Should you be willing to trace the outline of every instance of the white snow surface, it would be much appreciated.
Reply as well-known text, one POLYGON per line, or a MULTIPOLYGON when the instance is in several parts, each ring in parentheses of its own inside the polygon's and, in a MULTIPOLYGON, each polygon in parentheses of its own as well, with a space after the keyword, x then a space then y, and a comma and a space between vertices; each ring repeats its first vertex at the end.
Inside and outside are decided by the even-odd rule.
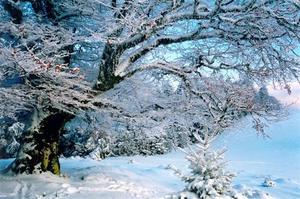
MULTIPOLYGON (((108 158, 102 161, 98 161, 76 157, 74 158, 62 158, 61 161, 62 172, 66 177, 57 177, 50 174, 12 176, 0 175, 0 199, 55 199, 69 198, 76 199, 134 199, 138 198, 145 199, 149 198, 152 199, 161 198, 184 189, 184 183, 167 167, 171 165, 185 172, 189 172, 188 167, 188 163, 185 159, 185 154, 179 149, 168 154, 144 157, 140 156, 108 158)), ((256 135, 255 131, 251 128, 251 124, 245 119, 238 124, 237 127, 226 132, 216 140, 215 147, 217 148, 226 146, 227 150, 226 158, 228 161, 228 169, 236 173, 237 176, 234 181, 233 185, 237 192, 246 194, 247 198, 256 199, 300 199, 300 110, 293 110, 288 119, 277 123, 273 123, 267 128, 267 132, 271 138, 263 138, 256 135), (273 186, 264 186, 265 179, 273 186)), ((0 160, 0 170, 5 168, 13 159, 7 160, 0 160)))

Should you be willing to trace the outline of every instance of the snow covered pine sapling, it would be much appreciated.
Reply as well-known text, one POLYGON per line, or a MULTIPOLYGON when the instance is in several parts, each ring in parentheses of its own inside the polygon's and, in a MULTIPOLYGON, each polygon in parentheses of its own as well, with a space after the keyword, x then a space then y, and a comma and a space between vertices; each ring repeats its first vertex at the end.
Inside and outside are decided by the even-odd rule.
POLYGON ((177 195, 174 195, 170 198, 177 199, 216 199, 233 198, 232 194, 231 183, 234 176, 232 173, 225 171, 224 166, 225 168, 224 156, 225 150, 214 151, 210 147, 210 145, 214 139, 215 136, 207 135, 203 137, 196 135, 195 136, 198 142, 194 147, 190 149, 186 157, 190 164, 191 173, 187 174, 184 174, 179 170, 173 167, 170 169, 174 170, 177 175, 181 177, 183 181, 187 183, 185 189, 177 195))

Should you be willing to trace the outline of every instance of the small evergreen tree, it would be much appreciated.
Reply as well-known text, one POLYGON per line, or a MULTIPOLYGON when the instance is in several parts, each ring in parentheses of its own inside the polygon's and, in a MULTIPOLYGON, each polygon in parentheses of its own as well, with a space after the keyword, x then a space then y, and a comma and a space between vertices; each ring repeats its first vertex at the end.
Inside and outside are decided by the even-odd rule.
POLYGON ((176 174, 180 176, 187 184, 184 191, 173 197, 173 198, 184 199, 211 199, 226 198, 230 198, 231 192, 231 185, 232 179, 234 175, 224 170, 225 164, 223 155, 224 155, 225 150, 218 151, 214 151, 210 149, 210 144, 215 139, 211 136, 205 136, 202 138, 195 134, 195 138, 200 142, 196 144, 195 149, 191 149, 186 158, 187 158, 190 163, 191 174, 186 175, 182 174, 178 169, 172 168, 176 174))

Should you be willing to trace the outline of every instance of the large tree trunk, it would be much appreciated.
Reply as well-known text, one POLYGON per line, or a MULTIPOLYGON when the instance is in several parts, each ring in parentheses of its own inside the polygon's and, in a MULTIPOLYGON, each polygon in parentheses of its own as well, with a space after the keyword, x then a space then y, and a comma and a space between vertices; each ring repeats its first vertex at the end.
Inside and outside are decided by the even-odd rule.
MULTIPOLYGON (((37 109, 32 119, 31 125, 23 139, 15 161, 9 166, 8 171, 14 174, 20 174, 24 173, 28 174, 45 172, 49 171, 57 175, 60 175, 59 152, 59 143, 61 135, 61 132, 66 122, 73 118, 75 116, 64 112, 60 111, 51 107, 39 106, 37 104, 37 109)), ((114 75, 114 71, 123 50, 114 45, 107 45, 104 50, 102 57, 103 62, 100 65, 100 70, 97 87, 99 90, 104 91, 108 90, 121 80, 121 78, 114 75)))
POLYGON ((70 120, 73 116, 69 114, 56 110, 51 110, 50 112, 44 113, 37 113, 37 110, 33 117, 31 126, 24 137, 22 143, 15 161, 11 164, 8 171, 16 174, 27 173, 25 174, 40 173, 49 171, 57 175, 60 175, 59 153, 58 147, 60 138, 60 134, 66 122, 70 120))

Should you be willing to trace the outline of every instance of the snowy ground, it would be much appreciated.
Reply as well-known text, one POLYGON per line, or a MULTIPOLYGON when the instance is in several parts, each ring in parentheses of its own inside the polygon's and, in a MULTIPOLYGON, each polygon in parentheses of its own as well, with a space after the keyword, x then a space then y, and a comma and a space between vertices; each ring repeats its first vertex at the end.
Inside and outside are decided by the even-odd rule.
MULTIPOLYGON (((55 176, 48 175, 34 176, 20 176, 16 177, 0 176, 0 199, 43 198, 65 198, 80 199, 84 198, 93 199, 106 199, 163 198, 165 195, 182 190, 185 185, 167 168, 169 164, 188 172, 188 164, 184 158, 184 153, 180 151, 175 151, 169 154, 147 157, 136 156, 134 157, 127 157, 109 158, 99 162, 89 159, 76 158, 68 159, 61 159, 62 172, 67 176, 59 178, 55 176)), ((226 146, 228 150, 226 157, 229 162, 229 169, 235 172, 237 175, 234 182, 234 187, 241 192, 248 192, 248 198, 273 199, 300 199, 300 110, 293 110, 289 119, 271 125, 267 130, 272 139, 264 139, 256 135, 250 124, 245 121, 239 124, 239 128, 229 131, 217 140, 216 147, 226 146), (273 187, 266 187, 262 186, 265 178, 269 178, 277 184, 273 187)), ((0 169, 4 168, 13 160, 0 160, 0 169)))

